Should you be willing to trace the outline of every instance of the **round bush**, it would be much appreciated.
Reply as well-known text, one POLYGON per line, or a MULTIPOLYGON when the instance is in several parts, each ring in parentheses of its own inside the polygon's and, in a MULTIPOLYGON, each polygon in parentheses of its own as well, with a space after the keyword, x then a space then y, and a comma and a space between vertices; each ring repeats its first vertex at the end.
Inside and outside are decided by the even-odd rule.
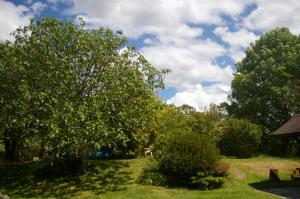
POLYGON ((246 120, 232 118, 225 122, 223 130, 223 134, 219 143, 219 145, 222 154, 236 156, 240 158, 248 158, 254 156, 257 152, 259 145, 261 141, 262 132, 260 127, 246 120))
POLYGON ((159 163, 160 168, 163 172, 169 176, 172 176, 182 180, 190 181, 190 177, 191 177, 197 174, 197 172, 210 172, 214 170, 220 158, 218 149, 209 137, 195 133, 190 132, 186 132, 182 134, 177 136, 173 136, 169 138, 168 143, 161 152, 161 155, 156 157, 159 163))

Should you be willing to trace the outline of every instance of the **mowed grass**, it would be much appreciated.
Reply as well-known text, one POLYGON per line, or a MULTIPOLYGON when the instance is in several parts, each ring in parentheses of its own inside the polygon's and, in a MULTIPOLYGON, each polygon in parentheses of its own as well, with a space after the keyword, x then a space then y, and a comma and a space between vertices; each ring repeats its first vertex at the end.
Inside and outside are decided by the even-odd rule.
POLYGON ((258 190, 255 188, 270 187, 300 186, 300 181, 290 181, 290 175, 293 168, 300 166, 300 159, 294 159, 267 157, 260 156, 255 158, 247 159, 223 158, 224 161, 230 164, 230 173, 223 188, 209 191, 191 190, 184 188, 172 188, 152 186, 148 186, 137 184, 137 179, 147 163, 147 159, 117 160, 99 160, 89 161, 84 164, 90 165, 85 173, 81 175, 63 178, 48 180, 38 180, 34 178, 32 171, 36 163, 30 163, 23 165, 2 165, 0 169, 0 190, 5 190, 11 198, 83 198, 116 199, 120 198, 129 199, 137 199, 141 198, 150 199, 155 198, 170 199, 185 198, 183 199, 214 198, 225 198, 223 199, 241 198, 245 199, 250 198, 280 198, 258 190), (282 180, 281 182, 271 182, 267 181, 270 167, 279 169, 279 175, 282 180))

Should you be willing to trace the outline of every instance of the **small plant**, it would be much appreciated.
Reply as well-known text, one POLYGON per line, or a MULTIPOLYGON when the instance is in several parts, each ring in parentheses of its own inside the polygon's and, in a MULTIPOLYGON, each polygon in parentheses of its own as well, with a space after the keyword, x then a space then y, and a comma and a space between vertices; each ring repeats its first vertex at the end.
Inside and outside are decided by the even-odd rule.
POLYGON ((215 169, 215 171, 214 175, 219 177, 223 177, 227 175, 230 167, 229 168, 229 164, 223 161, 220 161, 218 165, 215 169))
POLYGON ((141 176, 138 179, 138 183, 146 185, 164 186, 166 186, 168 183, 168 177, 159 171, 158 163, 155 161, 151 161, 148 166, 144 168, 144 169, 141 176))
POLYGON ((138 182, 141 184, 148 185, 162 186, 166 186, 168 181, 167 176, 158 171, 145 171, 141 177, 140 177, 138 182))
POLYGON ((209 189, 209 190, 222 187, 222 186, 224 183, 224 179, 223 177, 219 177, 209 176, 204 177, 203 173, 198 173, 197 176, 195 176, 191 177, 192 183, 192 187, 202 189, 200 190, 205 190, 209 189))

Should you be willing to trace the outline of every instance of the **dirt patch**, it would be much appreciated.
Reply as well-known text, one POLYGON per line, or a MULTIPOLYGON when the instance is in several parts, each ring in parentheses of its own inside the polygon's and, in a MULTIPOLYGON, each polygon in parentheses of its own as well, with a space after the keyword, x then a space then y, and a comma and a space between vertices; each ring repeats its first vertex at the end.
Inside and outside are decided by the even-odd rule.
POLYGON ((284 160, 277 160, 275 161, 268 161, 250 162, 242 163, 243 165, 251 170, 255 171, 258 175, 262 176, 266 176, 269 174, 269 170, 272 169, 278 169, 279 173, 282 172, 292 172, 293 169, 300 166, 300 163, 294 162, 296 161, 284 160))
POLYGON ((232 174, 235 179, 240 180, 245 178, 246 176, 246 175, 242 170, 238 169, 235 169, 231 171, 232 174))

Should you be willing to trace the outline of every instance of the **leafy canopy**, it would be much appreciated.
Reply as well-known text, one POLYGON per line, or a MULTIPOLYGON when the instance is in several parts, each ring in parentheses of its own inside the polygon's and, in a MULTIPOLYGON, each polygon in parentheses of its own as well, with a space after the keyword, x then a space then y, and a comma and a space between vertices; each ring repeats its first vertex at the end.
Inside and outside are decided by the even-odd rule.
POLYGON ((272 132, 288 120, 292 114, 300 110, 295 96, 294 81, 299 77, 300 69, 299 60, 297 63, 297 58, 300 54, 300 42, 299 37, 290 33, 288 29, 284 28, 278 28, 266 33, 246 50, 246 56, 241 62, 237 63, 237 71, 232 82, 232 86, 231 105, 225 104, 230 115, 240 118, 244 118, 249 120, 254 123, 261 125, 268 132, 272 132))
POLYGON ((153 116, 161 103, 153 92, 154 89, 163 87, 163 75, 167 70, 159 70, 154 67, 139 53, 131 47, 126 47, 126 40, 120 31, 114 32, 109 29, 101 28, 94 30, 88 30, 82 20, 78 26, 72 21, 61 22, 55 19, 44 18, 40 21, 32 21, 30 25, 17 29, 13 34, 15 38, 13 42, 0 43, 0 132, 2 137, 7 141, 8 145, 13 142, 21 144, 24 140, 36 138, 47 144, 52 151, 59 154, 68 153, 78 153, 85 148, 96 149, 105 147, 119 153, 126 151, 147 139, 147 136, 140 134, 141 130, 146 129, 153 116))

